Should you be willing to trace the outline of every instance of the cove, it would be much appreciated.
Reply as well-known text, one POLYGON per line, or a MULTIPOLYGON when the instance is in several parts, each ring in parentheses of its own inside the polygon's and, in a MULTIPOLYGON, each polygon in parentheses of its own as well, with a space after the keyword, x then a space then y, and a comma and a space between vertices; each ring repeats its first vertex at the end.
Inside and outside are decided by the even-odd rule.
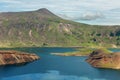
MULTIPOLYGON (((2 49, 7 50, 16 50, 28 52, 35 53, 41 57, 41 59, 37 61, 24 65, 20 66, 1 66, 0 69, 0 80, 120 80, 120 70, 104 69, 99 69, 91 67, 85 60, 88 57, 81 57, 69 56, 71 57, 57 56, 51 55, 51 53, 59 53, 68 52, 75 51, 75 48, 55 48, 57 47, 49 48, 44 47, 42 48, 37 47, 33 47, 31 48, 1 48, 2 51, 2 49)), ((120 51, 120 49, 109 49, 115 52, 118 51, 120 51)))

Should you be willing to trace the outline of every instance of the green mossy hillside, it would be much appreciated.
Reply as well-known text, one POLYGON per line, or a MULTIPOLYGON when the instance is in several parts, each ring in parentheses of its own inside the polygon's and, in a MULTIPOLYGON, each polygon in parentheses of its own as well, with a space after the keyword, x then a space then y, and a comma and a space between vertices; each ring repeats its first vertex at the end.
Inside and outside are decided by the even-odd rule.
POLYGON ((49 47, 89 47, 93 48, 100 47, 113 47, 115 48, 120 46, 120 26, 107 26, 89 25, 75 22, 68 20, 63 19, 57 16, 48 10, 43 8, 35 11, 21 12, 14 12, 0 13, 0 47, 30 47, 35 46, 40 47, 44 46, 49 47))

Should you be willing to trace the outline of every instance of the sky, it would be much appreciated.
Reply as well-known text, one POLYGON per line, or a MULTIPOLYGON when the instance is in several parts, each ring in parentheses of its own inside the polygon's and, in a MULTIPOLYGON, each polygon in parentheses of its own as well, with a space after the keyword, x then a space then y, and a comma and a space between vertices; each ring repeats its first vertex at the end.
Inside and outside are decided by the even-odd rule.
POLYGON ((72 20, 77 22, 90 24, 97 25, 120 25, 120 0, 0 0, 0 12, 14 12, 25 11, 29 11, 36 10, 42 8, 46 8, 54 13, 59 16, 66 19, 72 20))

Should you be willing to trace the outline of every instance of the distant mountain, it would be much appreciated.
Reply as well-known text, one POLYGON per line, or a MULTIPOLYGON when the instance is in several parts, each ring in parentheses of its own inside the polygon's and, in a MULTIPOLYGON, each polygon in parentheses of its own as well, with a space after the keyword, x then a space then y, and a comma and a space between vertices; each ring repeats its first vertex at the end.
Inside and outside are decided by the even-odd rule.
POLYGON ((22 12, 14 12, 0 13, 0 46, 3 47, 22 47, 41 46, 88 46, 86 47, 91 46, 91 47, 98 46, 115 47, 120 45, 120 26, 96 26, 79 23, 63 19, 57 16, 45 8, 34 11, 22 12))

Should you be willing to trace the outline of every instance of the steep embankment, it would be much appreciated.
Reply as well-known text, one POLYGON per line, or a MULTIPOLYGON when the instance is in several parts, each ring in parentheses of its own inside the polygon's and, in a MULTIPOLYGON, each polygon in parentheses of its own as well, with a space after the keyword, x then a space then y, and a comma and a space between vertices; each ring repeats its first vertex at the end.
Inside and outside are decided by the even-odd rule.
POLYGON ((120 69, 120 52, 110 53, 105 53, 104 51, 100 50, 95 50, 97 51, 93 51, 90 55, 86 61, 94 67, 101 68, 109 68, 116 69, 120 69))
POLYGON ((14 12, 0 13, 0 47, 11 47, 35 46, 88 46, 86 47, 90 46, 92 47, 96 46, 115 47, 120 45, 120 27, 118 26, 95 26, 79 23, 67 20, 65 20, 57 16, 45 8, 34 11, 22 12, 14 12))
POLYGON ((39 57, 38 56, 34 54, 30 54, 22 52, 14 51, 0 51, 0 65, 7 65, 20 64, 34 61, 35 60, 39 59, 39 57))

